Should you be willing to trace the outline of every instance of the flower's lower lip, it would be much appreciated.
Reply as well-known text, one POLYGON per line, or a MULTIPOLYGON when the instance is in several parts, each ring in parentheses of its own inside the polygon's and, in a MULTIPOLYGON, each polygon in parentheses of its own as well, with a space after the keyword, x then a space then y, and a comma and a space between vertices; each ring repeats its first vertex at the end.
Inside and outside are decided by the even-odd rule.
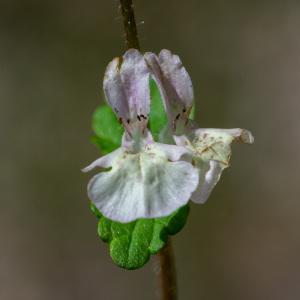
MULTIPOLYGON (((180 161, 180 157, 186 150, 182 147, 174 145, 166 145, 153 142, 147 148, 143 148, 139 153, 133 153, 127 149, 122 148, 109 155, 112 168, 105 172, 101 172, 92 178, 89 184, 88 189, 89 197, 100 211, 102 213, 109 218, 122 222, 129 222, 141 218, 154 218, 168 215, 188 202, 192 193, 196 189, 198 182, 198 171, 188 162, 180 161)), ((97 161, 99 167, 103 161, 109 161, 104 157, 97 161)))

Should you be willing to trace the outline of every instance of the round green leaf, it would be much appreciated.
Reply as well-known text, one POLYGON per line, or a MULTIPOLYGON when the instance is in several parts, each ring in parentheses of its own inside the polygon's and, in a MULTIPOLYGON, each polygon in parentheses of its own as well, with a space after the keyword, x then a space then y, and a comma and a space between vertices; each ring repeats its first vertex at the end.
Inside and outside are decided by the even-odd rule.
POLYGON ((104 217, 97 209, 94 205, 91 205, 91 209, 98 219, 98 234, 103 241, 109 243, 109 250, 113 261, 119 266, 126 269, 131 270, 140 268, 147 263, 151 255, 155 254, 165 246, 169 235, 173 235, 179 232, 184 226, 187 220, 189 209, 188 205, 182 207, 169 216, 168 217, 152 219, 142 219, 126 224, 115 222, 104 217))

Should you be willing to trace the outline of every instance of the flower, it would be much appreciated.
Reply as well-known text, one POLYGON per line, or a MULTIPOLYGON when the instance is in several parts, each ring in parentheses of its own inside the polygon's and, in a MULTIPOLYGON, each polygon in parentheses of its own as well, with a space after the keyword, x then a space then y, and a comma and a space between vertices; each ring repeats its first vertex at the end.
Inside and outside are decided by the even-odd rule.
POLYGON ((193 88, 191 80, 179 57, 173 54, 168 50, 162 50, 158 56, 152 53, 146 53, 145 58, 151 70, 152 76, 156 83, 160 91, 169 120, 169 126, 162 138, 170 141, 170 135, 172 136, 176 145, 185 147, 192 156, 193 162, 199 173, 199 183, 197 188, 191 196, 191 200, 197 203, 204 203, 208 198, 213 188, 219 180, 223 170, 228 167, 231 154, 231 142, 238 141, 250 144, 254 142, 254 138, 249 131, 242 129, 199 129, 195 128, 195 124, 188 118, 193 105, 193 88))
POLYGON ((116 58, 109 64, 106 70, 103 85, 104 90, 107 101, 114 111, 125 129, 120 148, 98 159, 83 170, 85 172, 89 171, 96 167, 100 167, 104 169, 92 178, 88 185, 88 196, 100 212, 109 219, 125 223, 141 218, 153 218, 167 216, 180 207, 186 204, 197 187, 199 179, 198 171, 190 162, 181 160, 182 156, 191 153, 186 147, 175 145, 170 145, 154 142, 151 134, 147 127, 150 108, 150 97, 149 84, 150 70, 143 56, 138 50, 130 49, 124 55, 122 59, 116 58))

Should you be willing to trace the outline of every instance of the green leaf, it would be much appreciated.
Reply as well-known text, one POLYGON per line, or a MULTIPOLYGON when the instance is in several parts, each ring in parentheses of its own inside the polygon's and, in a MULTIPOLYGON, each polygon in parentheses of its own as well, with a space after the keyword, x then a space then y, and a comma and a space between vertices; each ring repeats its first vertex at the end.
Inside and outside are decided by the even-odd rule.
POLYGON ((179 232, 184 226, 188 217, 189 209, 188 205, 182 207, 169 216, 167 217, 152 219, 142 219, 126 224, 115 222, 104 217, 92 203, 91 205, 91 209, 98 219, 98 234, 103 241, 109 243, 110 254, 114 262, 119 266, 126 269, 131 270, 140 268, 147 263, 151 255, 155 254, 165 246, 169 235, 173 235, 179 232))
POLYGON ((158 141, 159 135, 160 132, 167 126, 168 120, 167 115, 165 111, 162 99, 158 88, 154 80, 150 80, 151 105, 150 113, 149 118, 149 126, 152 134, 155 140, 158 141))
POLYGON ((117 118, 111 108, 107 105, 102 105, 96 109, 93 115, 92 120, 92 127, 96 135, 96 136, 92 137, 92 143, 99 147, 102 153, 105 154, 110 152, 120 147, 122 137, 124 130, 122 125, 118 122, 117 118))

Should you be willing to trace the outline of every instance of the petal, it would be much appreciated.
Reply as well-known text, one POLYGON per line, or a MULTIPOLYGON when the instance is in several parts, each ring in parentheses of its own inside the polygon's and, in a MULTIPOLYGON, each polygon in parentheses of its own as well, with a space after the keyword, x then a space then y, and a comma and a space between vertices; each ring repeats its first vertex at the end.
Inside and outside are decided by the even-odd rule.
POLYGON ((125 132, 122 138, 122 146, 130 152, 133 153, 137 153, 149 145, 153 143, 153 138, 151 132, 146 128, 142 134, 137 132, 133 132, 132 136, 125 132))
POLYGON ((149 76, 149 69, 142 54, 138 50, 134 49, 130 49, 123 55, 123 60, 120 71, 121 78, 123 85, 124 91, 126 95, 128 103, 131 116, 131 119, 135 119, 139 116, 144 116, 141 118, 148 116, 150 109, 150 99, 149 76))
POLYGON ((123 148, 119 148, 114 151, 106 155, 101 157, 92 163, 88 166, 82 169, 82 172, 88 172, 95 168, 96 167, 108 168, 112 166, 117 158, 124 153, 124 149, 123 148))
POLYGON ((184 68, 180 59, 177 55, 173 55, 169 50, 162 50, 157 58, 155 54, 147 52, 144 56, 151 70, 153 78, 156 82, 162 96, 166 110, 172 122, 177 121, 182 115, 186 119, 193 104, 193 89, 190 77, 185 68, 184 68))
POLYGON ((214 187, 217 183, 219 180, 224 167, 220 162, 214 161, 201 161, 203 162, 197 164, 197 166, 199 170, 199 183, 197 188, 193 194, 192 195, 191 200, 196 203, 201 204, 205 203, 214 187))
POLYGON ((198 169, 199 173, 199 184, 196 190, 193 194, 191 198, 192 201, 198 203, 204 203, 208 198, 212 190, 219 180, 223 170, 229 166, 229 161, 231 154, 231 143, 234 141, 240 141, 246 143, 253 143, 254 139, 252 135, 249 131, 242 129, 196 129, 191 135, 194 137, 190 139, 187 135, 178 136, 174 136, 174 139, 177 145, 186 147, 188 149, 193 153, 193 162, 198 169))
POLYGON ((194 133, 194 138, 192 142, 194 149, 195 155, 203 160, 214 160, 218 161, 222 163, 226 166, 228 166, 231 154, 231 143, 234 141, 239 141, 245 143, 253 143, 254 139, 252 135, 249 131, 242 129, 197 129, 194 133))
POLYGON ((165 109, 170 118, 173 118, 173 114, 170 108, 170 104, 168 100, 168 96, 164 87, 163 76, 159 63, 159 60, 155 53, 147 52, 143 55, 147 63, 151 70, 151 74, 156 83, 161 95, 165 109))
POLYGON ((191 143, 189 139, 186 135, 182 135, 180 136, 174 135, 173 137, 176 144, 177 145, 179 146, 190 147, 191 143))
POLYGON ((193 88, 191 79, 185 68, 184 68, 179 56, 173 54, 168 50, 165 49, 160 52, 159 57, 159 61, 164 77, 169 83, 167 86, 167 93, 171 96, 170 101, 178 101, 188 109, 192 108, 194 95, 193 94, 193 88))
POLYGON ((222 134, 227 134, 227 135, 232 137, 234 140, 239 141, 243 143, 247 143, 250 144, 254 143, 254 138, 251 132, 245 129, 238 128, 230 129, 226 129, 206 128, 200 128, 196 130, 195 131, 195 135, 206 134, 204 133, 211 134, 217 134, 215 135, 222 134))
POLYGON ((176 161, 180 159, 183 155, 189 155, 190 153, 190 151, 186 148, 181 146, 173 145, 169 145, 161 143, 153 143, 151 146, 152 149, 154 149, 154 151, 159 151, 164 152, 164 153, 170 161, 176 161))
POLYGON ((141 218, 152 218, 161 217, 169 215, 177 209, 187 203, 192 193, 196 189, 198 182, 198 171, 190 163, 182 161, 170 162, 164 153, 156 149, 153 149, 136 154, 126 154, 119 157, 115 162, 111 170, 97 174, 90 182, 88 186, 88 194, 90 198, 103 215, 113 220, 125 223, 141 218))
POLYGON ((115 58, 107 66, 104 78, 103 85, 104 92, 106 97, 107 101, 119 118, 121 118, 125 120, 129 119, 129 108, 128 103, 125 92, 124 93, 123 85, 120 74, 120 66, 121 62, 120 58, 115 58))
POLYGON ((124 55, 122 60, 119 58, 115 58, 108 66, 106 70, 103 85, 106 98, 108 102, 122 122, 126 130, 131 134, 134 132, 143 132, 147 125, 150 106, 149 69, 143 57, 137 49, 129 49, 124 55))

